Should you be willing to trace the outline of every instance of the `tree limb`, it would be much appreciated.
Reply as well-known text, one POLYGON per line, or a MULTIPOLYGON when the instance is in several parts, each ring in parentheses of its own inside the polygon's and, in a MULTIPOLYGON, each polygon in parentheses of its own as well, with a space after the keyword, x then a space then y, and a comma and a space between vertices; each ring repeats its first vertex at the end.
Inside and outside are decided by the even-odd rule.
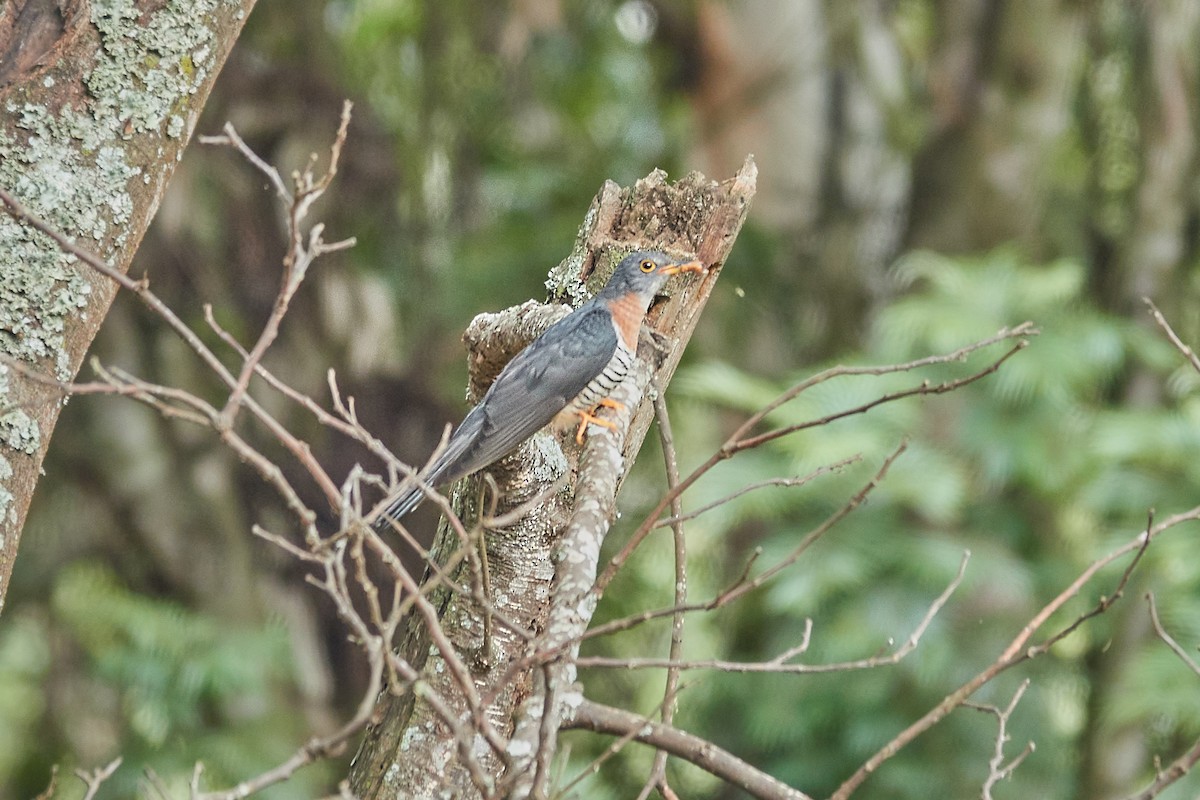
POLYGON ((708 741, 670 726, 654 722, 634 713, 596 703, 585 699, 576 711, 573 719, 565 727, 621 736, 632 735, 633 739, 674 755, 734 785, 761 800, 811 800, 810 796, 788 786, 708 741))

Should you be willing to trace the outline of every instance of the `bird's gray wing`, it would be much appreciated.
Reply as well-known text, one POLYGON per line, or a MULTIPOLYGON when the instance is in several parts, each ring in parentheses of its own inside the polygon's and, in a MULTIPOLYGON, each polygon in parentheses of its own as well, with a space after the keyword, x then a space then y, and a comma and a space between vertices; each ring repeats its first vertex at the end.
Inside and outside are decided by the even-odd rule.
POLYGON ((609 309, 596 301, 591 301, 553 325, 509 362, 490 387, 482 401, 467 416, 454 434, 438 465, 437 482, 455 480, 489 465, 502 457, 546 425, 608 365, 617 347, 617 337, 609 309))
MULTIPOLYGON (((553 325, 509 362, 497 377, 481 402, 470 411, 452 435, 445 449, 425 473, 422 479, 429 485, 439 486, 462 478, 495 462, 546 425, 608 365, 617 347, 617 337, 610 311, 594 299, 553 325)), ((418 506, 425 496, 420 488, 411 485, 390 499, 373 525, 382 531, 418 506)))

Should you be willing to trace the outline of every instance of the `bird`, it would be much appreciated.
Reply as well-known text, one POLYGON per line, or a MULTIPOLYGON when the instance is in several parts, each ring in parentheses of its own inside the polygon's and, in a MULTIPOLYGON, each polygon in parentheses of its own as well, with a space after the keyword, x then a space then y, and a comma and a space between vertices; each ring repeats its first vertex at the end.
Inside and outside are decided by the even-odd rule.
MULTIPOLYGON (((641 325, 652 302, 670 276, 687 272, 706 272, 698 260, 676 261, 658 250, 638 250, 622 258, 604 286, 589 300, 552 325, 509 361, 477 404, 452 433, 444 449, 419 477, 424 484, 433 487, 448 485, 493 464, 551 422, 561 429, 577 421, 576 442, 582 444, 589 422, 615 430, 615 423, 595 416, 600 406, 621 407, 608 397, 626 376, 634 361, 641 325)), ((426 495, 420 486, 409 480, 381 504, 381 510, 372 525, 383 532, 418 506, 426 495)))

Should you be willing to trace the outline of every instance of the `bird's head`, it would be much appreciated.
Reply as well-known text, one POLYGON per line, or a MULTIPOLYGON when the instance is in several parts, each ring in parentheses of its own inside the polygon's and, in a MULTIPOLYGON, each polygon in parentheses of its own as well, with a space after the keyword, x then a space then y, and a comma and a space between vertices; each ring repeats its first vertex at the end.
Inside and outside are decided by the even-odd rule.
POLYGON ((633 252, 622 259, 599 294, 605 297, 617 298, 636 293, 647 307, 662 288, 669 277, 684 272, 705 272, 702 264, 697 260, 676 262, 660 251, 647 250, 633 252))

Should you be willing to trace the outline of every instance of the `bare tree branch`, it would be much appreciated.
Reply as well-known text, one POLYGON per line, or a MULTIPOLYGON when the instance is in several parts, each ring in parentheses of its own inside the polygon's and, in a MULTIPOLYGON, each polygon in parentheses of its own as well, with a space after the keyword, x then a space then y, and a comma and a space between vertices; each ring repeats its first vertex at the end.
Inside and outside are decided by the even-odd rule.
POLYGON ((1106 611, 1121 595, 1122 590, 1149 543, 1161 533, 1185 522, 1200 519, 1200 506, 1151 525, 1124 545, 1091 563, 1076 579, 1038 612, 995 660, 975 676, 949 694, 937 705, 886 744, 847 779, 832 796, 830 800, 846 800, 871 774, 913 740, 941 720, 952 710, 960 706, 982 686, 1007 669, 1045 653, 1051 645, 1078 628, 1082 622, 1106 611), (1037 644, 1030 645, 1029 641, 1051 616, 1089 585, 1101 569, 1132 553, 1134 557, 1122 573, 1115 591, 1109 596, 1101 597, 1096 606, 1037 644))
POLYGON ((717 660, 681 660, 675 657, 667 659, 641 658, 577 657, 577 666, 628 669, 643 669, 647 668, 685 670, 709 669, 738 673, 819 674, 867 669, 896 664, 916 648, 934 618, 946 604, 963 579, 971 552, 965 551, 955 576, 942 593, 933 601, 920 622, 903 643, 890 653, 852 661, 827 664, 804 664, 790 663, 793 658, 808 651, 812 629, 812 619, 806 620, 805 631, 800 643, 766 661, 744 662, 717 660))
POLYGON ((761 800, 811 800, 810 796, 792 788, 741 760, 707 740, 630 712, 583 700, 571 721, 565 723, 565 727, 629 737, 679 757, 732 784, 761 800))
MULTIPOLYGON (((689 521, 730 502, 744 495, 762 488, 773 487, 781 487, 790 488, 803 486, 819 477, 840 471, 852 464, 861 462, 862 458, 861 453, 820 467, 806 475, 789 478, 771 478, 748 484, 729 494, 685 514, 672 512, 672 516, 661 519, 656 523, 655 528, 672 526, 677 522, 689 521)), ((673 498, 672 506, 673 510, 676 502, 673 498)))
MULTIPOLYGON (((578 580, 598 556, 616 492, 651 423, 650 402, 638 402, 651 371, 666 385, 734 239, 754 191, 755 167, 749 161, 734 179, 718 184, 694 173, 671 185, 658 170, 626 191, 607 182, 589 211, 573 252, 551 275, 552 299, 583 296, 580 279, 631 247, 652 247, 695 257, 712 267, 705 278, 684 283, 663 303, 652 308, 637 358, 641 385, 624 399, 628 413, 616 417, 629 431, 619 438, 597 428, 580 454, 571 442, 564 449, 548 435, 540 434, 489 470, 504 499, 493 509, 485 506, 470 479, 455 493, 464 519, 485 519, 488 563, 495 592, 490 602, 538 635, 536 644, 510 634, 493 636, 490 658, 471 663, 481 699, 491 717, 513 727, 507 744, 508 765, 497 761, 494 774, 504 776, 493 793, 518 797, 548 783, 559 723, 578 694, 568 656, 590 618, 593 602, 571 604, 567 600, 581 585, 584 601, 592 580, 578 580), (579 476, 541 503, 529 504, 568 471, 579 457, 579 476), (514 520, 512 506, 533 505, 529 514, 514 520), (558 654, 540 660, 529 655, 550 651, 558 654)), ((372 728, 355 762, 352 787, 366 799, 394 793, 397 785, 414 797, 466 791, 448 743, 437 730, 434 744, 418 755, 398 749, 410 731, 425 732, 422 702, 388 697, 378 711, 383 724, 372 728)), ((467 330, 471 395, 478 397, 506 362, 566 309, 529 303, 497 314, 480 315, 467 330)), ((477 652, 485 646, 488 605, 455 593, 442 596, 442 622, 459 652, 477 652)), ((404 650, 435 686, 443 686, 447 675, 429 654, 427 624, 422 620, 404 634, 404 650)), ((440 534, 430 556, 438 560, 461 547, 440 534)), ((437 691, 451 697, 453 687, 437 691)))
MULTIPOLYGON (((688 604, 681 609, 686 612, 708 611, 728 605, 761 586, 792 565, 817 541, 864 502, 877 486, 883 481, 894 462, 907 449, 907 442, 902 442, 883 462, 872 478, 842 506, 802 538, 790 553, 762 572, 751 578, 751 569, 758 556, 757 550, 751 557, 740 576, 726 588, 708 601, 688 604)), ((606 635, 633 627, 657 618, 674 615, 679 609, 672 607, 645 611, 596 626, 584 634, 585 639, 606 635)), ((553 653, 541 653, 538 657, 552 657, 553 653)))
POLYGON ((1030 741, 1022 751, 1006 764, 1004 749, 1010 738, 1008 731, 1008 723, 1017 705, 1030 684, 1030 680, 1026 679, 1021 683, 1007 706, 1003 709, 989 705, 980 705, 964 702, 964 706, 987 712, 996 716, 998 724, 993 756, 989 761, 989 772, 981 791, 981 800, 992 800, 992 790, 1001 781, 1010 777, 1015 770, 1036 748, 1034 742, 1030 741))
POLYGON ((1137 795, 1131 795, 1127 800, 1151 800, 1157 797, 1165 790, 1189 773, 1200 760, 1200 738, 1189 749, 1164 769, 1156 770, 1156 776, 1151 785, 1137 795))
POLYGON ((947 354, 926 357, 898 365, 867 367, 836 367, 826 370, 795 385, 749 417, 726 441, 720 449, 662 497, 617 555, 613 557, 597 579, 593 592, 599 597, 633 552, 657 525, 659 519, 674 497, 683 493, 720 462, 740 452, 793 433, 867 411, 882 404, 913 396, 945 393, 977 381, 993 373, 1008 359, 1027 345, 1026 337, 1036 335, 1039 331, 1030 323, 1026 322, 1011 329, 1003 329, 993 336, 965 346, 947 354), (754 436, 749 435, 770 413, 814 386, 837 377, 852 375, 881 375, 907 371, 930 365, 962 361, 973 352, 997 343, 1017 338, 1017 344, 985 368, 963 378, 935 384, 924 381, 909 389, 885 395, 870 402, 808 422, 777 429, 754 436))
POLYGON ((34 800, 52 800, 57 787, 57 780, 60 766, 56 763, 51 766, 50 777, 46 788, 35 797, 34 800))
POLYGON ((1148 604, 1151 619, 1155 632, 1172 651, 1196 674, 1200 677, 1200 664, 1196 663, 1181 645, 1166 631, 1159 618, 1154 596, 1152 592, 1147 592, 1145 598, 1148 604))
MULTIPOLYGON (((672 519, 671 525, 674 554, 674 604, 679 610, 687 604, 688 588, 686 539, 682 522, 682 503, 677 495, 671 505, 672 519)), ((673 434, 664 393, 655 386, 653 398, 663 455, 668 491, 678 484, 680 478, 673 434)), ((666 797, 670 791, 666 777, 667 751, 657 750, 651 770, 636 800, 646 800, 654 789, 659 788, 666 797)), ((681 671, 675 667, 668 667, 660 715, 662 723, 668 726, 672 725, 677 704, 678 687, 681 671)), ((678 662, 682 657, 685 616, 681 609, 672 616, 671 635, 668 660, 678 662)))
POLYGON ((75 770, 75 775, 86 785, 86 791, 83 800, 93 800, 103 783, 109 779, 119 767, 124 759, 118 756, 105 766, 89 771, 81 769, 75 770))
POLYGON ((1195 370, 1200 374, 1200 357, 1186 344, 1182 340, 1154 303, 1147 297, 1142 297, 1149 309, 1156 323, 1163 331, 1169 340, 1195 370))

